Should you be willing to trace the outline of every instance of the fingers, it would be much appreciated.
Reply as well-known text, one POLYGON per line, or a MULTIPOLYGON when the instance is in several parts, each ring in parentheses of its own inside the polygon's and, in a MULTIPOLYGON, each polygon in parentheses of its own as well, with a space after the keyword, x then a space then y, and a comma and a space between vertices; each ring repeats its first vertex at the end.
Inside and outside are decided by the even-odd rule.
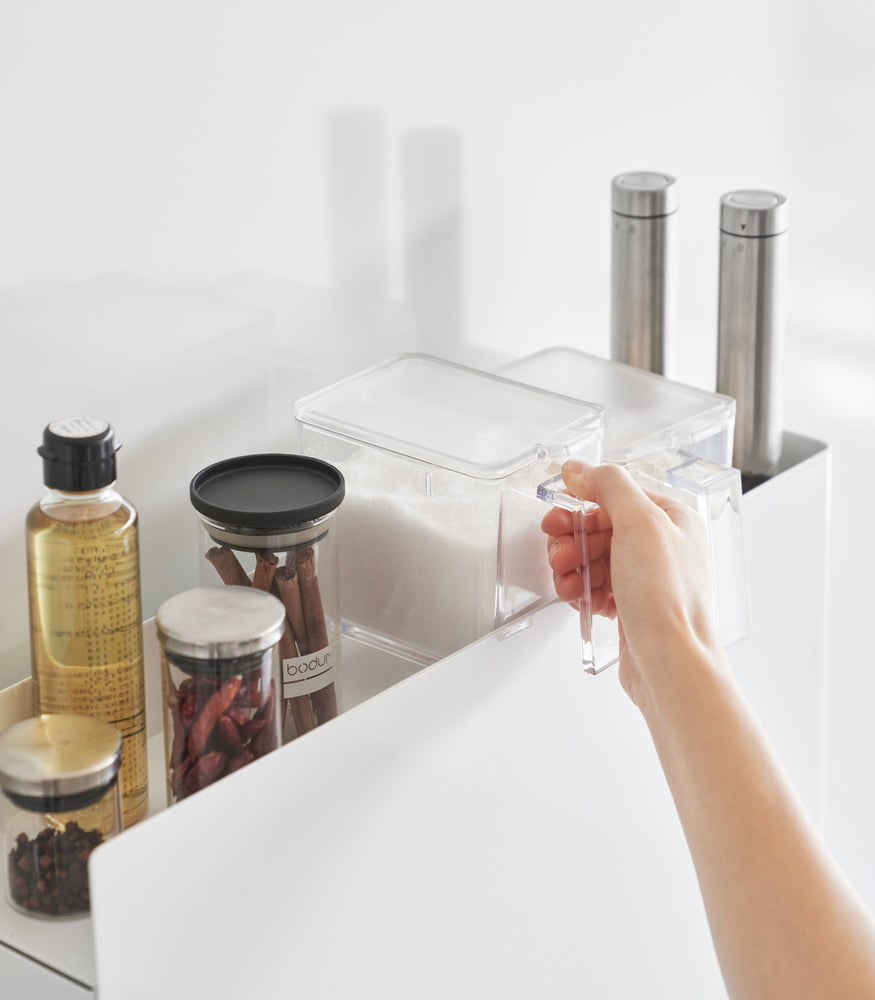
MULTIPOLYGON (((556 536, 573 533, 573 512, 554 506, 542 519, 541 528, 547 535, 556 536)), ((607 513, 600 508, 595 508, 585 513, 585 529, 588 535, 610 530, 611 523, 607 513)))
POLYGON ((579 600, 583 597, 584 591, 584 583, 579 573, 574 571, 563 574, 554 572, 554 588, 559 599, 565 602, 576 605, 579 600))
MULTIPOLYGON (((558 538, 551 538, 548 543, 548 560, 553 573, 557 594, 565 600, 572 600, 578 597, 582 591, 580 572, 581 562, 579 550, 571 536, 562 536, 558 538)), ((610 582, 609 537, 600 534, 595 540, 587 538, 587 546, 590 554, 588 561, 589 581, 591 589, 610 591, 610 582), (597 547, 599 555, 594 555, 592 550, 597 547)))
POLYGON ((574 495, 596 503, 616 528, 640 515, 641 508, 648 505, 648 498, 626 470, 618 465, 590 466, 578 460, 572 459, 563 464, 562 473, 567 490, 574 495))
MULTIPOLYGON (((564 575, 554 573, 554 586, 557 595, 561 600, 577 607, 585 592, 584 582, 579 573, 572 572, 564 575)), ((590 595, 591 613, 608 617, 616 617, 616 605, 609 586, 591 586, 590 595)), ((600 579, 605 580, 604 573, 600 573, 600 579)))
POLYGON ((624 467, 615 465, 591 466, 579 460, 571 459, 563 467, 563 479, 569 492, 574 495, 598 504, 606 523, 617 523, 621 532, 641 518, 645 511, 654 514, 654 507, 665 514, 672 523, 685 527, 696 518, 694 511, 678 499, 642 489, 624 467))
MULTIPOLYGON (((581 564, 581 556, 576 539, 570 534, 550 535, 547 541, 548 560, 551 567, 554 571, 563 573, 568 572, 581 564)), ((588 524, 585 529, 586 536, 587 558, 588 562, 593 563, 599 561, 609 553, 611 536, 609 531, 592 530, 588 524)))
POLYGON ((572 512, 558 507, 552 507, 549 511, 543 518, 541 524, 541 529, 549 536, 558 536, 573 534, 573 517, 572 512))
POLYGON ((554 573, 562 575, 571 572, 581 565, 581 559, 578 547, 571 535, 563 535, 557 537, 551 536, 548 540, 548 562, 554 573))

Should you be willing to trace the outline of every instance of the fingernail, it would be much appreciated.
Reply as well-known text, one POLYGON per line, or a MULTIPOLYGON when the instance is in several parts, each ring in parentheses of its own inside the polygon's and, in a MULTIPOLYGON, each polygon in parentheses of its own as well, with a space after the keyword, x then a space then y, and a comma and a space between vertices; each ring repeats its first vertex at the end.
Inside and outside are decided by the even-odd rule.
POLYGON ((587 467, 583 461, 575 458, 571 458, 564 463, 562 469, 563 473, 576 474, 582 473, 587 467))

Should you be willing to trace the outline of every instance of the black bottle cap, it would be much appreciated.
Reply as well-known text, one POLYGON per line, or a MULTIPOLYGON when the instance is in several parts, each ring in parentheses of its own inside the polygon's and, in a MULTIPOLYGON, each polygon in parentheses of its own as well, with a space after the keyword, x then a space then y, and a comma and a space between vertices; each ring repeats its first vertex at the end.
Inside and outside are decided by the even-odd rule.
POLYGON ((52 422, 44 429, 43 444, 37 450, 43 460, 43 478, 46 487, 75 492, 94 490, 111 484, 116 478, 116 445, 113 429, 105 419, 91 417, 67 417, 52 422))

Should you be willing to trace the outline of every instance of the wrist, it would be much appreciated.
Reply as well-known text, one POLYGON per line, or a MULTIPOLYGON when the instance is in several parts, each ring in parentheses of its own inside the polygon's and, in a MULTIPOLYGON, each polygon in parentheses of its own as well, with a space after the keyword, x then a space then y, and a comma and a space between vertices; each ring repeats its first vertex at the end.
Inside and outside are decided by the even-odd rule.
POLYGON ((714 682, 722 681, 732 675, 724 649, 715 638, 701 639, 690 630, 674 635, 666 634, 657 653, 636 661, 628 684, 623 684, 649 724, 667 714, 692 711, 705 690, 714 682))

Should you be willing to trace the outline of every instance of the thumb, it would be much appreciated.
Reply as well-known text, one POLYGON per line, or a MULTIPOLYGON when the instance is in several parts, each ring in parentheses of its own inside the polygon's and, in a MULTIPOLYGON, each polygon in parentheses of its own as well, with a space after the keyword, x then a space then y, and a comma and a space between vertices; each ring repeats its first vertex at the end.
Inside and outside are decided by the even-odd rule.
POLYGON ((563 480, 568 491, 575 496, 596 503, 608 516, 615 528, 640 513, 642 505, 648 505, 648 498, 629 473, 621 466, 609 464, 600 466, 592 466, 578 459, 569 459, 562 467, 563 480))

